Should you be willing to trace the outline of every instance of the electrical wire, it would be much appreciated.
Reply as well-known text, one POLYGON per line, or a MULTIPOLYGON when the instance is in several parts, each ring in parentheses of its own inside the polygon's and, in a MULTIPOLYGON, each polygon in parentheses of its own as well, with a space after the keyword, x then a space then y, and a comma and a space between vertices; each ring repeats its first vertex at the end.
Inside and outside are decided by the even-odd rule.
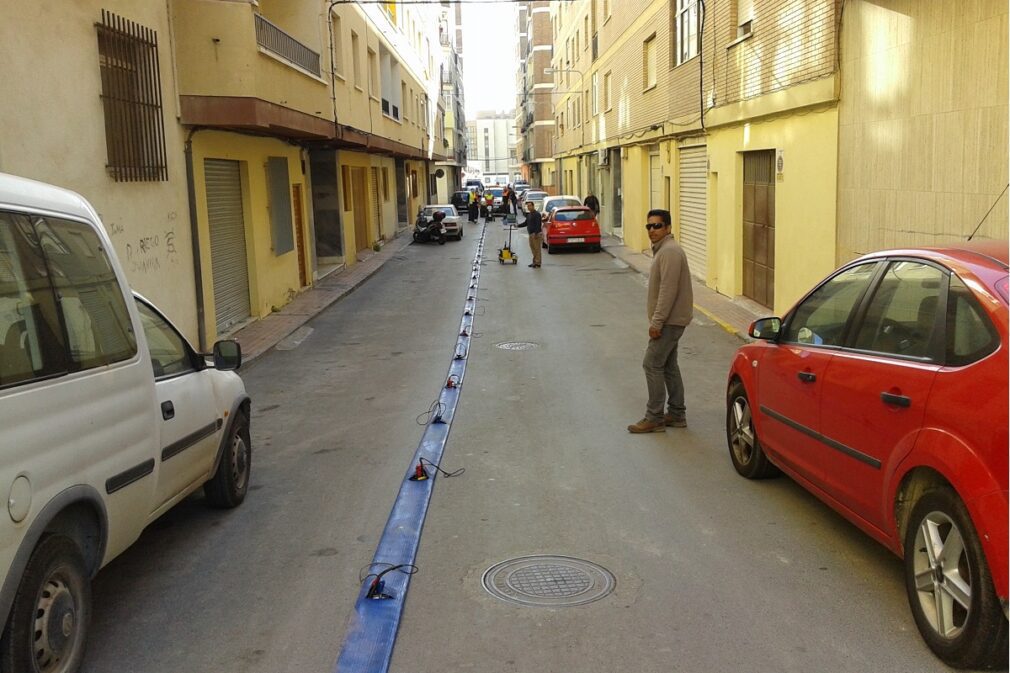
POLYGON ((465 468, 460 468, 452 472, 448 472, 437 464, 423 457, 420 457, 419 462, 422 466, 426 465, 432 467, 447 478, 458 476, 465 472, 465 468))
POLYGON ((445 405, 437 399, 430 404, 429 410, 419 413, 415 420, 417 424, 423 426, 437 418, 441 419, 442 415, 445 411, 445 405))

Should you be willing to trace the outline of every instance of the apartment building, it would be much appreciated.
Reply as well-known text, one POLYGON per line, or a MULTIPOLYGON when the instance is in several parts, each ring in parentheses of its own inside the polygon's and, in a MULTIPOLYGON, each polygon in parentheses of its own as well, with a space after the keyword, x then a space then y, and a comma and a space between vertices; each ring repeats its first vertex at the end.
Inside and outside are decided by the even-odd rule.
POLYGON ((514 180, 518 167, 515 156, 516 138, 515 115, 514 111, 502 112, 479 111, 475 119, 467 121, 468 135, 468 165, 472 168, 479 168, 485 183, 496 183, 505 184, 514 180))
POLYGON ((462 170, 466 167, 467 149, 467 134, 463 80, 462 41, 462 6, 457 4, 443 7, 439 27, 439 41, 442 51, 441 88, 442 98, 441 103, 444 109, 444 129, 443 148, 446 159, 435 163, 437 202, 447 204, 452 193, 460 188, 463 183, 462 170))
POLYGON ((593 189, 601 199, 603 227, 633 248, 646 250, 649 242, 640 226, 649 208, 668 208, 674 215, 675 233, 687 252, 693 273, 723 294, 746 297, 774 311, 784 311, 809 286, 841 262, 867 250, 902 244, 929 244, 967 235, 992 205, 976 236, 1006 236, 1007 202, 999 197, 1007 182, 1007 4, 988 0, 967 5, 951 0, 922 3, 847 1, 829 0, 586 0, 551 7, 556 134, 555 158, 562 191, 581 195, 593 189))
POLYGON ((554 147, 554 79, 544 71, 552 64, 553 42, 551 28, 550 2, 542 1, 517 3, 517 86, 516 125, 518 130, 516 152, 519 173, 532 184, 555 192, 554 147))
POLYGON ((8 45, 24 45, 4 65, 10 95, 0 105, 5 134, 0 143, 0 170, 71 187, 92 199, 107 224, 132 285, 158 303, 191 338, 203 345, 249 321, 275 311, 332 269, 355 264, 359 253, 396 234, 417 207, 433 196, 432 163, 446 157, 439 77, 442 55, 438 40, 440 7, 391 3, 362 6, 326 2, 158 0, 59 3, 45 0, 35 3, 13 3, 0 10, 0 33, 8 45), (32 46, 49 42, 56 29, 60 37, 60 48, 40 51, 32 46))

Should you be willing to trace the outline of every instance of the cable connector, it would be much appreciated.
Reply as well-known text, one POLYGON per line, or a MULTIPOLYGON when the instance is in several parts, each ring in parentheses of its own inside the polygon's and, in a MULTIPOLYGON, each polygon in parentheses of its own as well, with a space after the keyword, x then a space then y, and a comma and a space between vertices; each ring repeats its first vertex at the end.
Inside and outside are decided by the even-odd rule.
POLYGON ((459 384, 459 376, 454 374, 449 376, 445 387, 448 389, 458 388, 459 384))
POLYGON ((393 599, 396 596, 385 592, 385 583, 383 579, 384 575, 393 571, 397 571, 409 576, 414 574, 418 571, 418 567, 413 564, 401 564, 373 563, 365 568, 370 568, 376 566, 386 566, 383 570, 377 573, 370 573, 362 578, 359 573, 359 581, 363 583, 367 581, 371 578, 366 595, 366 599, 375 600, 393 599))
POLYGON ((443 475, 444 477, 449 478, 461 475, 465 472, 465 468, 460 468, 452 472, 448 472, 433 462, 421 456, 419 459, 418 469, 423 470, 425 465, 432 467, 439 473, 443 475))
POLYGON ((464 312, 464 316, 471 316, 473 315, 471 310, 468 307, 464 312))
POLYGON ((422 458, 415 467, 414 474, 407 478, 411 481, 425 481, 430 478, 427 472, 424 467, 424 459, 422 458))
POLYGON ((456 352, 454 356, 454 360, 460 361, 466 359, 468 352, 462 345, 458 347, 456 352))
POLYGON ((465 327, 461 330, 460 336, 464 337, 468 337, 470 336, 468 332, 465 327))

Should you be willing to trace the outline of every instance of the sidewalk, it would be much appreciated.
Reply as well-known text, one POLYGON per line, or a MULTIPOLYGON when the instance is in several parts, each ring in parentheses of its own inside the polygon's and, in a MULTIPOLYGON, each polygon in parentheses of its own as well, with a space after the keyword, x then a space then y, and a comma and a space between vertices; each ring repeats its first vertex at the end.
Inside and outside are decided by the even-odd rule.
MULTIPOLYGON (((751 323, 758 318, 771 315, 771 310, 743 297, 732 299, 709 288, 695 278, 692 283, 695 310, 700 312, 730 333, 735 334, 743 340, 749 341, 748 330, 751 323)), ((620 238, 605 236, 602 241, 602 249, 644 275, 648 275, 651 267, 652 258, 651 254, 635 252, 623 245, 620 238)))
POLYGON ((241 343, 243 362, 250 362, 284 339, 330 305, 349 294, 377 271, 391 258, 412 243, 411 232, 407 229, 401 231, 396 237, 386 242, 378 253, 368 250, 358 253, 359 262, 351 268, 335 271, 316 283, 313 287, 303 292, 280 310, 253 322, 228 335, 241 343))

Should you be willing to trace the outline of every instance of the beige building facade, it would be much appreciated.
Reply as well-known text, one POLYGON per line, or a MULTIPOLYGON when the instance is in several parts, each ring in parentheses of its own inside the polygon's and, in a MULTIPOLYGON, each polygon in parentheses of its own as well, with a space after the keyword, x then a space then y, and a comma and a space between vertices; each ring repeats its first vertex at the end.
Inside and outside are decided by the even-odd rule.
POLYGON ((533 185, 555 193, 554 146, 555 126, 553 104, 554 95, 553 76, 543 72, 552 65, 553 44, 549 2, 539 1, 517 3, 517 55, 516 155, 519 173, 533 185))
POLYGON ((583 196, 592 190, 602 202, 601 226, 633 249, 646 250, 649 244, 642 225, 650 208, 668 209, 695 276, 727 296, 747 298, 771 311, 783 312, 813 284, 840 263, 864 251, 899 245, 927 245, 968 235, 990 207, 994 209, 975 235, 1006 237, 1007 142, 1007 7, 1001 2, 845 2, 828 0, 630 0, 624 2, 584 1, 551 6, 555 163, 561 192, 583 196))
POLYGON ((441 84, 443 50, 437 38, 441 8, 388 3, 363 6, 314 2, 188 0, 61 4, 49 1, 12 4, 0 10, 0 33, 9 45, 24 45, 4 65, 10 94, 1 105, 0 170, 76 189, 92 201, 103 217, 133 287, 157 303, 201 347, 281 307, 332 270, 355 264, 361 253, 398 234, 413 219, 411 213, 435 197, 435 163, 447 158, 441 84), (61 36, 60 50, 38 50, 31 45, 44 44, 56 28, 61 36))

